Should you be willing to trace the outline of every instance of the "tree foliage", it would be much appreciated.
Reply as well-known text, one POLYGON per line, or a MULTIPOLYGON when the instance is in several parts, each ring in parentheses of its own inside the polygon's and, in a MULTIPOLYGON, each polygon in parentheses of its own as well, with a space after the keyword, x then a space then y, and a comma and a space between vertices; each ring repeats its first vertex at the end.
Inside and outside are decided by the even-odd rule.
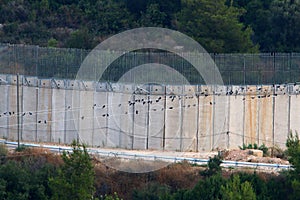
POLYGON ((241 9, 231 6, 225 5, 225 0, 217 0, 213 1, 207 0, 183 0, 182 5, 182 9, 178 16, 178 26, 179 30, 187 34, 197 40, 207 51, 219 53, 230 52, 236 53, 243 52, 257 52, 258 48, 251 42, 252 29, 239 22, 239 18, 244 11, 241 9))
POLYGON ((293 170, 290 171, 290 178, 292 186, 293 191, 293 195, 291 199, 294 199, 299 197, 300 193, 300 143, 297 131, 294 135, 292 132, 290 132, 286 144, 288 152, 289 161, 293 166, 293 170))
POLYGON ((184 32, 196 40, 210 52, 221 53, 241 53, 263 51, 281 51, 285 52, 300 51, 299 25, 300 21, 300 1, 296 0, 212 0, 167 0, 163 1, 155 0, 77 0, 73 1, 67 0, 30 0, 26 1, 18 0, 2 0, 0 6, 0 42, 31 44, 47 46, 49 42, 56 40, 55 47, 61 47, 92 48, 100 42, 112 35, 135 27, 155 26, 169 28, 184 32))
POLYGON ((94 184, 94 178, 95 174, 92 163, 86 148, 85 145, 81 145, 74 140, 72 144, 73 149, 72 153, 68 152, 64 152, 62 156, 63 162, 64 160, 64 165, 60 168, 56 177, 50 179, 50 185, 53 195, 51 199, 56 200, 66 200, 70 199, 77 200, 84 200, 91 199, 95 191, 94 184))
POLYGON ((49 177, 55 175, 55 166, 43 163, 42 158, 26 157, 20 161, 12 160, 6 160, 6 162, 0 165, 0 199, 5 200, 34 200, 36 199, 47 200, 51 197, 49 185, 47 181, 49 177))
POLYGON ((231 199, 240 200, 256 200, 256 196, 255 192, 254 192, 250 182, 246 181, 242 183, 241 184, 240 178, 238 175, 234 175, 232 179, 228 181, 226 185, 222 185, 221 187, 222 199, 227 200, 233 200, 231 199))

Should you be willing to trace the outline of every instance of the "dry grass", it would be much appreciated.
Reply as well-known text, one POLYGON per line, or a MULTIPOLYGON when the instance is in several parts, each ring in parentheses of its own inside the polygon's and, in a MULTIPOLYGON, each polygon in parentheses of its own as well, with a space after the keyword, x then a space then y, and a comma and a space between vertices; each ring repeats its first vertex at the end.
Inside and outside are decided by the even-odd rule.
POLYGON ((25 148, 25 149, 19 152, 11 152, 7 155, 6 159, 10 160, 23 161, 24 159, 24 157, 29 157, 36 162, 37 162, 42 165, 43 164, 47 163, 51 164, 55 166, 59 166, 64 163, 63 162, 60 155, 55 154, 51 152, 47 149, 43 148, 25 148))
POLYGON ((145 187, 151 183, 159 183, 163 185, 168 185, 171 189, 172 192, 178 189, 193 188, 200 178, 202 178, 199 173, 199 171, 205 169, 202 167, 189 165, 187 162, 172 164, 167 166, 159 170, 153 172, 143 173, 129 173, 116 170, 108 167, 101 162, 97 162, 95 165, 97 195, 112 194, 115 192, 117 192, 119 196, 124 199, 130 199, 133 191, 136 189, 140 189, 145 187))

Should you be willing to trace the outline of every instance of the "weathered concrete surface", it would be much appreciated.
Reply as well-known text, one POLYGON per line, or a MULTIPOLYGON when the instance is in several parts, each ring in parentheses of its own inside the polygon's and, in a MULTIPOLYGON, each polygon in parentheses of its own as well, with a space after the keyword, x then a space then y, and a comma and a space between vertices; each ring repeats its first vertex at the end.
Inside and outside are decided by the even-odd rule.
POLYGON ((36 135, 37 137, 36 125, 37 127, 37 109, 38 85, 38 79, 35 77, 25 77, 23 81, 24 86, 20 87, 22 91, 23 96, 21 98, 22 105, 22 109, 20 111, 20 115, 22 123, 21 138, 22 140, 35 141, 37 140, 36 135))
POLYGON ((164 140, 163 140, 165 132, 165 110, 166 96, 162 94, 166 93, 165 92, 165 87, 163 86, 157 86, 155 85, 150 87, 150 99, 152 99, 153 103, 149 105, 149 117, 148 138, 148 149, 152 149, 163 150, 164 146, 164 140))
MULTIPOLYGON (((172 151, 209 151, 213 149, 236 148, 244 143, 270 146, 277 145, 284 148, 289 131, 300 131, 300 110, 299 85, 235 86, 188 86, 134 85, 98 83, 84 81, 80 82, 71 80, 38 79, 34 77, 20 77, 20 132, 21 140, 43 142, 71 143, 75 138, 91 146, 106 147, 116 147, 130 149, 152 149, 172 151)), ((17 141, 17 111, 16 76, 1 76, 0 92, 4 95, 0 100, 0 137, 17 141)))
POLYGON ((199 91, 200 92, 199 101, 199 124, 198 143, 199 143, 198 150, 201 151, 209 151, 213 149, 213 96, 208 94, 211 94, 211 91, 209 87, 202 86, 199 91))
POLYGON ((274 97, 275 104, 274 115, 274 144, 279 146, 279 147, 283 148, 285 147, 285 143, 288 135, 288 110, 289 100, 288 96, 284 95, 276 95, 278 96, 274 97))
POLYGON ((271 146, 272 144, 273 126, 273 122, 272 124, 273 118, 273 100, 271 96, 270 97, 260 96, 259 101, 259 108, 258 112, 259 116, 258 122, 259 126, 258 133, 258 138, 256 143, 260 146, 260 145, 264 144, 267 146, 271 146))
POLYGON ((212 103, 213 111, 213 149, 223 149, 228 148, 229 144, 229 129, 228 124, 230 119, 229 112, 229 101, 228 96, 224 95, 218 95, 219 94, 227 88, 224 86, 215 86, 217 87, 213 91, 217 91, 217 95, 214 95, 212 103))
POLYGON ((165 146, 165 150, 179 151, 182 146, 182 111, 183 113, 182 104, 182 87, 176 86, 170 86, 168 91, 167 89, 166 93, 167 91, 165 113, 165 146))
POLYGON ((298 95, 294 95, 290 96, 290 128, 289 128, 294 134, 296 130, 299 134, 300 132, 299 133, 300 127, 300 96, 298 95))
MULTIPOLYGON (((0 121, 0 137, 3 138, 8 138, 8 131, 11 127, 11 124, 8 124, 8 118, 5 113, 7 112, 8 108, 9 95, 8 94, 8 87, 10 86, 4 85, 0 85, 0 94, 2 94, 2 96, 0 99, 0 116, 1 114, 0 121)), ((4 77, 2 78, 1 76, 2 80, 4 77)))
MULTIPOLYGON (((244 140, 244 125, 245 111, 245 96, 243 95, 243 91, 241 91, 241 93, 237 95, 231 96, 227 96, 228 100, 229 120, 229 126, 227 130, 229 130, 229 141, 228 148, 237 148, 243 144, 244 140)), ((240 87, 237 87, 233 89, 236 91, 240 87)))
POLYGON ((196 95, 198 88, 195 86, 185 86, 184 89, 183 93, 185 94, 182 99, 182 110, 183 114, 182 118, 182 143, 180 149, 182 151, 197 151, 197 144, 198 140, 197 136, 198 132, 198 99, 196 95))
POLYGON ((22 137, 20 137, 24 140, 33 141, 37 141, 37 104, 38 98, 37 100, 38 94, 38 88, 36 87, 23 87, 23 101, 22 118, 22 124, 23 122, 22 130, 22 137))
POLYGON ((94 95, 95 91, 94 89, 93 82, 84 81, 80 83, 80 85, 81 89, 79 93, 79 116, 78 121, 79 129, 79 137, 81 141, 87 144, 93 145, 94 147, 94 139, 93 141, 94 135, 94 112, 93 108, 94 104, 94 95))
POLYGON ((139 94, 135 94, 134 97, 134 110, 132 115, 133 117, 133 126, 134 130, 133 145, 133 149, 146 149, 147 147, 148 133, 148 128, 147 130, 148 125, 148 121, 150 106, 150 102, 152 105, 152 99, 147 95, 139 94))
POLYGON ((65 143, 71 143, 75 138, 75 140, 79 139, 78 125, 78 121, 80 112, 80 93, 78 83, 74 81, 68 81, 67 83, 67 87, 65 92, 65 96, 70 98, 65 98, 66 111, 65 112, 65 128, 64 139, 65 143))
POLYGON ((98 84, 96 87, 96 91, 94 94, 94 102, 92 106, 93 107, 94 115, 93 120, 94 120, 93 124, 94 128, 93 140, 94 142, 93 144, 97 147, 105 147, 107 144, 107 140, 108 128, 107 130, 108 122, 108 118, 107 114, 109 113, 108 98, 108 94, 106 91, 106 85, 104 84, 98 84))
POLYGON ((246 144, 252 144, 257 142, 258 138, 258 115, 259 117, 258 110, 258 98, 256 98, 256 86, 249 86, 248 85, 247 90, 245 97, 245 113, 244 132, 244 140, 246 144))
POLYGON ((66 99, 66 90, 60 88, 65 88, 65 84, 63 80, 59 80, 57 81, 52 82, 52 88, 53 86, 52 93, 52 115, 51 130, 52 134, 51 135, 51 139, 53 142, 62 143, 64 142, 65 132, 65 121, 66 121, 65 117, 66 105, 64 99, 66 99))

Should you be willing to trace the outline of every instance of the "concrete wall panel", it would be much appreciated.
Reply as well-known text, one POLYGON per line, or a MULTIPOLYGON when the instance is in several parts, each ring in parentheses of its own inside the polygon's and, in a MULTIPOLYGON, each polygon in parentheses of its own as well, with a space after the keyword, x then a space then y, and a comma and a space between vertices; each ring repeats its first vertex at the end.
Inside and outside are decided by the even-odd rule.
POLYGON ((273 101, 271 96, 269 97, 261 96, 261 98, 259 100, 259 120, 258 141, 257 143, 259 146, 263 144, 264 144, 267 146, 272 146, 273 139, 272 134, 273 136, 273 101))
POLYGON ((245 115, 244 110, 245 100, 244 95, 236 95, 238 96, 234 96, 228 97, 230 102, 229 103, 229 113, 230 111, 229 120, 229 148, 238 148, 238 146, 242 146, 243 145, 244 135, 244 119, 245 115))
POLYGON ((213 98, 210 94, 210 96, 199 96, 199 131, 198 135, 199 151, 210 151, 212 148, 212 136, 213 132, 212 127, 213 113, 213 109, 212 104, 213 98))
POLYGON ((108 121, 111 116, 106 116, 109 115, 108 93, 104 91, 94 92, 94 103, 93 107, 94 113, 94 129, 93 142, 95 146, 101 147, 105 147, 107 144, 107 130, 108 132, 107 126, 108 121))
POLYGON ((93 146, 94 144, 93 140, 94 132, 93 128, 94 126, 94 112, 93 108, 94 102, 94 92, 92 91, 80 91, 80 105, 79 128, 79 136, 81 140, 83 142, 93 146))
MULTIPOLYGON (((66 91, 67 90, 61 89, 53 89, 52 92, 52 118, 51 129, 52 133, 51 136, 52 136, 51 140, 54 142, 60 143, 64 142, 65 134, 65 120, 66 104, 65 100, 66 96, 65 97, 66 91)), ((62 83, 58 83, 61 85, 61 84, 64 85, 62 83)))
POLYGON ((114 84, 112 85, 114 92, 109 93, 109 114, 113 117, 109 117, 108 126, 107 147, 116 147, 120 148, 133 149, 133 118, 134 110, 135 102, 134 104, 133 90, 132 86, 128 85, 122 85, 114 84), (120 93, 124 91, 127 93, 120 93))
POLYGON ((23 122, 22 131, 22 140, 27 141, 37 141, 37 125, 38 121, 37 116, 38 93, 39 91, 38 87, 32 87, 25 86, 22 88, 23 92, 22 102, 23 107, 22 112, 22 124, 23 122))
MULTIPOLYGON (((9 95, 7 111, 4 113, 7 118, 8 122, 9 129, 8 130, 8 139, 17 140, 18 136, 17 131, 18 124, 17 126, 17 86, 15 85, 10 85, 8 88, 8 95, 9 95)), ((20 99, 20 104, 21 102, 21 90, 19 91, 20 99)), ((20 129, 21 131, 21 127, 20 125, 20 129)), ((21 113, 21 110, 20 111, 21 113)))
POLYGON ((181 151, 197 151, 197 142, 198 122, 198 112, 199 114, 198 105, 198 99, 195 95, 191 94, 188 94, 190 95, 185 96, 182 101, 183 105, 183 109, 182 130, 182 142, 181 151))
MULTIPOLYGON (((0 94, 2 94, 2 96, 0 99, 0 132, 0 137, 3 138, 7 138, 8 136, 8 132, 11 127, 9 126, 8 125, 8 117, 3 113, 7 113, 8 107, 8 103, 9 99, 8 90, 9 86, 7 85, 0 85, 0 94)), ((3 80, 5 80, 4 78, 3 76, 3 80)))
POLYGON ((138 95, 134 95, 135 103, 133 117, 134 123, 134 132, 133 145, 133 149, 145 149, 147 148, 148 134, 148 121, 150 106, 153 102, 149 95, 145 95, 137 94, 138 95))
POLYGON ((80 101, 79 91, 78 90, 74 88, 75 84, 74 82, 70 82, 69 81, 67 90, 65 92, 65 96, 70 98, 65 98, 65 104, 66 108, 65 117, 65 125, 66 129, 64 135, 64 142, 70 144, 75 138, 75 140, 79 139, 78 136, 78 122, 80 107, 79 105, 80 101))
POLYGON ((64 80, 56 80, 52 79, 51 81, 52 93, 52 109, 51 134, 51 141, 58 143, 62 143, 64 142, 65 134, 65 123, 66 101, 65 102, 66 95, 65 97, 66 89, 65 91, 66 85, 64 80))
POLYGON ((213 149, 227 149, 230 143, 229 140, 229 129, 228 124, 230 119, 229 116, 229 100, 228 96, 218 95, 214 95, 212 105, 214 110, 213 113, 214 118, 213 125, 213 149))
MULTIPOLYGON (((38 97, 37 116, 37 141, 40 142, 47 142, 51 141, 52 135, 51 128, 53 111, 52 108, 52 89, 46 88, 39 88, 38 93, 38 97)), ((43 81, 40 83, 44 84, 47 81, 43 81)))
POLYGON ((300 96, 298 95, 291 95, 291 103, 290 108, 291 106, 290 113, 290 129, 294 134, 296 130, 299 134, 300 132, 300 96))
POLYGON ((128 111, 124 111, 128 108, 127 102, 123 101, 122 96, 122 94, 118 92, 110 92, 106 95, 108 95, 108 109, 107 113, 103 113, 103 116, 108 120, 107 125, 106 147, 121 148, 127 148, 127 144, 122 146, 121 141, 122 139, 125 140, 126 133, 122 131, 121 126, 121 119, 124 118, 124 115, 128 116, 128 111))
POLYGON ((148 149, 154 149, 161 150, 164 148, 163 145, 164 140, 163 139, 164 135, 165 121, 165 105, 166 99, 164 95, 150 95, 150 99, 152 99, 153 103, 149 105, 149 118, 148 145, 148 149))
POLYGON ((246 145, 251 144, 258 143, 258 103, 259 99, 257 98, 256 91, 256 86, 249 86, 248 85, 247 90, 245 97, 245 112, 244 131, 244 141, 246 145))
POLYGON ((279 95, 275 96, 275 108, 274 113, 275 111, 274 122, 275 120, 274 127, 274 144, 277 145, 282 148, 285 148, 285 143, 287 138, 288 132, 288 107, 289 101, 287 96, 286 96, 279 95))
POLYGON ((134 110, 135 105, 133 104, 134 100, 133 95, 129 94, 123 94, 119 97, 121 97, 121 101, 124 105, 125 106, 121 107, 121 112, 115 113, 114 114, 120 121, 119 125, 118 125, 120 132, 119 143, 122 148, 132 149, 134 141, 133 142, 134 132, 134 110))
POLYGON ((180 86, 168 86, 166 89, 167 95, 166 99, 165 120, 165 145, 164 150, 180 151, 180 147, 182 147, 182 115, 183 109, 182 104, 183 106, 182 97, 182 89, 184 89, 180 86))
MULTIPOLYGON (((9 128, 7 133, 8 137, 8 139, 17 140, 18 137, 17 130, 18 125, 17 124, 17 80, 17 76, 15 75, 8 75, 7 78, 8 86, 8 102, 7 111, 5 111, 4 115, 7 117, 8 123, 9 128)), ((20 105, 21 103, 21 97, 22 93, 21 86, 20 87, 19 95, 20 99, 20 105)), ((19 79, 19 85, 21 85, 22 81, 20 76, 19 79)))

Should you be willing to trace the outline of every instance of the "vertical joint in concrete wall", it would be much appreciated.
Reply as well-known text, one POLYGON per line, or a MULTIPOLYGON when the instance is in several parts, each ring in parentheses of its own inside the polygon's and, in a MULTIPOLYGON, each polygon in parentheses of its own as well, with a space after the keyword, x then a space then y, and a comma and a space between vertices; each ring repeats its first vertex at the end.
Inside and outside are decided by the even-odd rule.
POLYGON ((216 143, 215 139, 216 135, 215 130, 215 94, 214 90, 215 92, 215 87, 217 86, 213 85, 212 88, 212 98, 213 96, 212 103, 212 109, 213 107, 212 116, 212 146, 211 150, 214 150, 215 148, 215 141, 216 143))
POLYGON ((275 102, 276 104, 274 93, 276 92, 273 92, 272 103, 272 145, 274 148, 275 144, 275 102))
POLYGON ((167 86, 164 86, 164 100, 163 115, 164 113, 163 122, 163 129, 162 144, 163 150, 165 150, 166 138, 165 140, 166 134, 166 108, 167 104, 166 106, 167 96, 167 86))
POLYGON ((197 90, 195 95, 196 95, 197 100, 197 104, 196 108, 197 110, 196 129, 196 152, 200 151, 199 150, 199 125, 200 115, 199 117, 200 113, 199 111, 200 105, 199 97, 201 90, 201 89, 198 85, 197 87, 196 91, 197 90))
POLYGON ((288 135, 290 133, 291 129, 291 97, 292 96, 288 95, 288 135))
POLYGON ((242 124, 243 122, 242 129, 242 143, 245 144, 245 123, 246 117, 245 113, 246 109, 246 96, 247 86, 245 86, 245 89, 243 91, 243 117, 242 115, 243 119, 242 124))
MULTIPOLYGON (((256 138, 257 136, 256 140, 258 145, 260 145, 260 139, 261 141, 260 134, 260 115, 261 103, 260 99, 258 99, 257 104, 257 123, 256 132, 257 132, 256 136, 257 134, 256 138)), ((257 92, 256 96, 258 97, 260 95, 262 88, 262 86, 256 86, 256 94, 257 92)))

